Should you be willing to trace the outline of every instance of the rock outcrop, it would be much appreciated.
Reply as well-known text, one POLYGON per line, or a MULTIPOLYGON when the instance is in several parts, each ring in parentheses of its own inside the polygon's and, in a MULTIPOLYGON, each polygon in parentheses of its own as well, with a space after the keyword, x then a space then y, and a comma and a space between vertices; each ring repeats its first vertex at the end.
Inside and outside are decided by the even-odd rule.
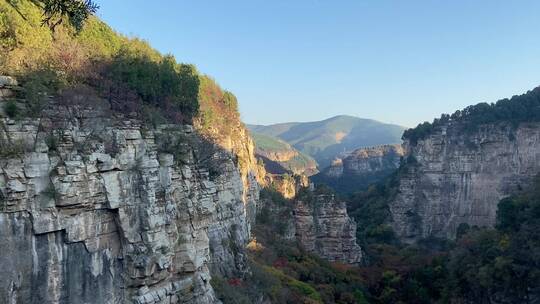
POLYGON ((333 195, 319 194, 315 194, 312 199, 306 200, 299 199, 295 201, 294 209, 295 229, 296 237, 305 250, 318 255, 323 258, 333 262, 340 262, 348 264, 359 264, 362 259, 362 252, 360 247, 356 242, 356 222, 348 216, 345 202, 339 200, 333 195))
POLYGON ((389 203, 393 221, 393 227, 399 237, 406 242, 413 242, 419 239, 431 236, 447 238, 454 237, 458 226, 463 223, 472 226, 491 226, 495 224, 497 205, 500 199, 526 187, 533 176, 540 172, 540 123, 523 123, 516 127, 506 123, 483 125, 473 132, 465 132, 460 124, 451 122, 434 130, 429 136, 414 143, 406 141, 404 145, 410 156, 400 175, 398 195, 389 203))
POLYGON ((261 161, 268 173, 276 175, 279 174, 289 174, 310 176, 318 172, 316 161, 310 157, 300 152, 289 144, 280 139, 254 132, 251 133, 254 139, 256 148, 255 153, 256 157, 261 161))
POLYGON ((245 260, 242 251, 250 235, 250 216, 254 216, 258 191, 252 165, 255 161, 247 141, 230 141, 228 150, 217 146, 200 136, 188 125, 164 125, 154 129, 145 128, 138 120, 111 112, 108 102, 81 97, 62 104, 52 101, 40 118, 12 120, 0 117, 0 140, 2 144, 0 163, 0 240, 3 254, 0 263, 3 274, 0 278, 0 303, 213 303, 217 301, 210 283, 210 268, 224 274, 245 271, 245 260))
POLYGON ((349 154, 345 157, 341 159, 337 159, 323 174, 330 178, 339 178, 345 175, 354 175, 359 176, 387 171, 394 171, 400 166, 400 160, 404 155, 404 150, 401 145, 397 144, 385 145, 358 149, 349 154))
POLYGON ((332 165, 313 177, 313 182, 327 184, 336 190, 342 192, 352 192, 366 189, 369 185, 382 180, 389 175, 396 171, 399 167, 401 158, 404 156, 404 148, 399 144, 385 145, 358 149, 342 157, 335 160, 332 165))

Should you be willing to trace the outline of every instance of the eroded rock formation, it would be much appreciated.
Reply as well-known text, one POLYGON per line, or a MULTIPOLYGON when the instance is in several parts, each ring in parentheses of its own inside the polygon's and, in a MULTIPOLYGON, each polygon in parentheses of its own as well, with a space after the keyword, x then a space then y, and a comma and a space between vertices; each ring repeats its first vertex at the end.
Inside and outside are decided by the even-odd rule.
POLYGON ((397 144, 392 145, 384 145, 358 149, 349 154, 345 157, 341 159, 337 159, 328 169, 324 174, 332 178, 339 178, 345 175, 355 175, 359 176, 363 175, 396 170, 399 166, 401 157, 404 155, 404 151, 401 145, 397 144))
POLYGON ((345 202, 339 200, 333 195, 319 194, 315 194, 312 199, 306 200, 299 199, 295 201, 294 209, 295 229, 296 236, 300 243, 308 252, 316 254, 323 258, 333 262, 336 261, 349 264, 357 264, 361 262, 362 256, 361 248, 356 243, 356 222, 348 216, 345 202))
POLYGON ((312 178, 317 183, 323 183, 328 185, 338 191, 348 193, 364 190, 370 185, 379 182, 394 172, 399 168, 401 158, 404 156, 404 148, 399 144, 385 145, 357 149, 341 158, 335 159, 331 166, 312 178))
POLYGON ((241 143, 229 142, 229 150, 220 148, 196 134, 191 126, 164 125, 154 129, 145 128, 138 120, 110 112, 110 108, 104 100, 94 100, 90 103, 71 100, 68 104, 52 102, 41 118, 12 120, 4 117, 0 121, 0 138, 2 142, 0 185, 0 242, 2 249, 0 288, 0 303, 217 303, 210 282, 210 269, 223 274, 245 271, 245 260, 242 249, 248 240, 250 232, 249 213, 254 213, 258 192, 255 175, 244 156, 251 154, 248 141, 241 143))
POLYGON ((495 222, 497 205, 501 198, 526 187, 533 176, 540 172, 540 123, 525 123, 516 127, 506 123, 483 125, 473 132, 464 130, 458 123, 449 123, 435 130, 430 136, 415 143, 405 142, 407 153, 410 157, 408 163, 401 174, 398 194, 390 204, 394 230, 402 240, 409 242, 430 236, 454 238, 457 228, 463 223, 472 226, 492 226, 495 222))

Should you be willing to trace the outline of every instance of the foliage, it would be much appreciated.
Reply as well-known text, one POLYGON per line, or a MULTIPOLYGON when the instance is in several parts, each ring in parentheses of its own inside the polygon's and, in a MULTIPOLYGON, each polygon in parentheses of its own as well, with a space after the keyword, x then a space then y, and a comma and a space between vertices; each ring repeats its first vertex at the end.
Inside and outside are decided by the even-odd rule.
POLYGON ((190 65, 178 65, 173 57, 169 55, 164 57, 158 61, 155 61, 149 56, 135 52, 127 48, 123 48, 113 59, 110 64, 105 69, 105 78, 110 78, 113 82, 112 87, 124 87, 135 92, 144 103, 163 109, 168 118, 175 122, 189 121, 198 112, 198 96, 199 78, 196 69, 190 65))
POLYGON ((436 129, 449 123, 453 123, 460 124, 463 132, 473 132, 481 125, 502 122, 506 122, 516 126, 520 123, 540 121, 540 88, 536 88, 524 94, 515 96, 510 99, 503 99, 493 103, 480 103, 476 105, 472 105, 462 110, 458 110, 451 115, 445 114, 431 123, 427 122, 420 124, 415 128, 406 130, 403 134, 403 138, 415 143, 419 140, 425 138, 436 129))
POLYGON ((43 24, 46 24, 52 31, 63 22, 63 18, 67 18, 73 27, 79 31, 82 29, 84 22, 88 17, 96 12, 99 6, 90 0, 36 0, 33 2, 42 4, 43 14, 43 24))
POLYGON ((4 104, 4 110, 6 114, 8 117, 13 119, 18 117, 20 113, 20 111, 15 100, 10 100, 4 104))
POLYGON ((39 115, 45 104, 47 99, 54 93, 55 93, 62 87, 62 83, 55 71, 48 69, 43 69, 39 70, 33 71, 25 75, 22 80, 22 96, 26 102, 27 110, 27 115, 34 117, 39 115))
POLYGON ((195 124, 206 135, 217 137, 236 135, 234 131, 239 125, 238 102, 233 94, 220 88, 210 77, 200 75, 193 65, 177 63, 173 56, 161 54, 144 41, 136 38, 128 38, 116 33, 108 26, 90 14, 85 17, 81 4, 90 12, 96 6, 90 1, 42 0, 16 0, 0 2, 0 69, 3 73, 17 77, 23 87, 22 96, 26 101, 27 115, 38 116, 48 98, 64 94, 63 90, 82 85, 89 86, 110 103, 113 110, 132 117, 137 116, 150 125, 169 123, 190 123, 196 118, 195 124), (41 25, 45 16, 54 27, 54 32, 41 25), (84 27, 75 26, 83 19, 78 17, 84 17, 84 27), (65 22, 55 23, 65 19, 76 23, 65 22))
MULTIPOLYGON (((286 225, 282 219, 291 218, 294 201, 286 199, 273 189, 264 188, 260 195, 263 206, 262 212, 258 215, 254 231, 256 245, 248 246, 248 254, 253 275, 245 279, 239 289, 244 294, 248 294, 254 289, 265 298, 274 303, 367 303, 365 294, 359 274, 355 268, 337 263, 330 263, 304 251, 296 242, 285 238, 281 226, 286 225)), ((304 200, 314 197, 306 191, 301 194, 304 200)), ((320 193, 327 193, 328 189, 319 189, 320 193)), ((225 301, 223 303, 237 303, 225 301)))
POLYGON ((450 255, 451 296, 461 300, 479 303, 490 303, 496 300, 509 303, 531 303, 540 293, 540 177, 537 177, 531 190, 519 195, 503 199, 498 206, 496 230, 480 229, 474 229, 459 239, 458 247, 450 255))
POLYGON ((6 139, 1 133, 0 136, 0 145, 3 149, 0 149, 0 158, 14 158, 19 157, 24 154, 24 153, 27 149, 27 148, 22 140, 16 141, 6 139))
MULTIPOLYGON (((416 245, 405 245, 378 238, 369 238, 369 234, 360 232, 359 236, 367 235, 364 247, 370 256, 369 265, 361 268, 362 277, 368 292, 367 297, 370 302, 378 303, 532 303, 540 294, 540 208, 540 176, 531 188, 521 194, 501 200, 498 206, 496 229, 472 227, 459 225, 457 242, 447 241, 443 247, 440 242, 431 243, 427 240, 416 245)), ((375 208, 366 208, 361 210, 368 213, 364 218, 356 219, 364 222, 358 226, 377 227, 384 218, 386 211, 375 208), (371 222, 365 220, 371 217, 376 218, 371 222)), ((369 199, 362 199, 377 204, 377 190, 372 188, 372 193, 365 194, 369 199)), ((385 192, 381 190, 378 195, 385 196, 385 192)))
MULTIPOLYGON (((357 223, 357 237, 360 243, 369 251, 369 244, 376 243, 385 243, 389 244, 397 242, 393 230, 389 225, 390 213, 388 204, 397 192, 398 182, 400 171, 394 173, 380 183, 372 185, 365 191, 353 193, 350 197, 350 202, 348 206, 349 215, 353 217, 357 223)), ((405 170, 403 166, 401 170, 405 170)))
POLYGON ((241 125, 237 105, 236 97, 231 93, 220 88, 218 84, 211 78, 203 75, 199 77, 200 81, 199 90, 199 114, 194 124, 201 130, 203 134, 218 139, 239 135, 234 133, 241 125))
POLYGON ((285 123, 266 126, 251 126, 251 131, 278 138, 290 144, 301 152, 314 158, 322 169, 330 164, 335 157, 344 151, 351 151, 361 147, 365 147, 393 143, 399 143, 404 128, 396 125, 384 124, 373 120, 365 119, 349 116, 337 116, 321 121, 297 123, 285 123))

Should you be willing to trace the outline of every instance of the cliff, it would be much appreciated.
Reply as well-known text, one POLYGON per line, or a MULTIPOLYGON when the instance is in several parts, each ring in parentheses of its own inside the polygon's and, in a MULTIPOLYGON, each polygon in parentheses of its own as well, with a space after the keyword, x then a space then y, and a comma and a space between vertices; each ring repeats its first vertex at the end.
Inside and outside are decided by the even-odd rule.
POLYGON ((66 101, 50 100, 40 118, 0 118, 0 139, 4 148, 0 154, 0 242, 3 246, 3 257, 0 261, 4 274, 0 279, 0 303, 213 303, 217 301, 210 283, 210 270, 223 275, 246 272, 244 249, 250 234, 250 216, 254 217, 258 193, 252 143, 244 138, 248 135, 245 130, 236 137, 224 137, 217 145, 188 125, 161 125, 155 128, 149 128, 130 115, 112 112, 109 103, 94 96, 76 96, 66 101))
POLYGON ((467 130, 461 121, 451 121, 436 127, 429 135, 419 139, 405 141, 406 152, 410 157, 400 173, 398 194, 390 203, 394 231, 403 241, 410 242, 430 236, 453 238, 460 224, 467 224, 471 226, 494 226, 498 202, 503 198, 524 188, 540 170, 540 123, 523 123, 514 125, 504 121, 481 125, 473 131, 467 130))
POLYGON ((345 157, 334 160, 332 165, 313 177, 313 181, 317 183, 324 183, 339 191, 347 193, 366 189, 369 185, 377 182, 383 179, 395 171, 399 168, 401 158, 404 156, 404 150, 400 144, 393 145, 385 145, 358 149, 346 155, 345 157))
POLYGON ((314 159, 300 152, 287 143, 277 138, 255 132, 251 132, 256 146, 255 153, 257 158, 261 160, 267 172, 273 174, 281 174, 288 173, 296 175, 303 175, 310 176, 318 172, 317 165, 314 159))
POLYGON ((294 209, 295 231, 296 237, 302 246, 307 252, 316 254, 321 257, 330 261, 334 262, 338 261, 346 264, 359 264, 362 259, 362 253, 361 249, 356 242, 356 222, 348 216, 345 202, 338 200, 334 195, 328 194, 320 194, 314 193, 312 197, 307 200, 305 197, 297 199, 294 204, 294 209))

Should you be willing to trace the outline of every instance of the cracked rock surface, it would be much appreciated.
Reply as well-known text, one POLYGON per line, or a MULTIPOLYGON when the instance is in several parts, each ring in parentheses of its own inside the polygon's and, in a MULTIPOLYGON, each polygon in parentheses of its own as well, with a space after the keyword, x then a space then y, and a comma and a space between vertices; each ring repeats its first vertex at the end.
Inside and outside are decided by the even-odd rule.
POLYGON ((403 241, 414 242, 419 239, 431 236, 446 238, 453 238, 460 224, 467 224, 471 226, 494 226, 496 217, 497 205, 501 199, 525 188, 532 179, 540 170, 540 123, 524 123, 518 126, 502 123, 481 126, 473 132, 465 132, 461 125, 450 123, 436 130, 428 137, 415 144, 405 142, 407 154, 412 156, 413 164, 407 165, 400 177, 398 194, 390 204, 394 230, 403 241))
POLYGON ((300 200, 296 200, 294 208, 295 231, 296 237, 306 251, 316 254, 325 259, 332 262, 340 262, 348 264, 359 264, 362 259, 362 251, 360 247, 356 242, 356 222, 348 216, 345 202, 339 200, 333 195, 324 195, 320 194, 314 196, 314 198, 308 202, 300 200))
POLYGON ((52 104, 41 118, 13 120, 0 117, 0 138, 3 145, 10 145, 11 150, 0 155, 0 241, 3 257, 0 261, 0 303, 218 303, 210 283, 210 270, 225 274, 245 272, 245 258, 242 250, 250 235, 250 211, 258 198, 258 187, 252 173, 239 168, 237 157, 229 151, 207 142, 190 125, 164 125, 148 130, 138 120, 111 113, 105 103, 89 106, 75 104, 52 104), (177 142, 172 150, 164 139, 172 138, 177 142))

